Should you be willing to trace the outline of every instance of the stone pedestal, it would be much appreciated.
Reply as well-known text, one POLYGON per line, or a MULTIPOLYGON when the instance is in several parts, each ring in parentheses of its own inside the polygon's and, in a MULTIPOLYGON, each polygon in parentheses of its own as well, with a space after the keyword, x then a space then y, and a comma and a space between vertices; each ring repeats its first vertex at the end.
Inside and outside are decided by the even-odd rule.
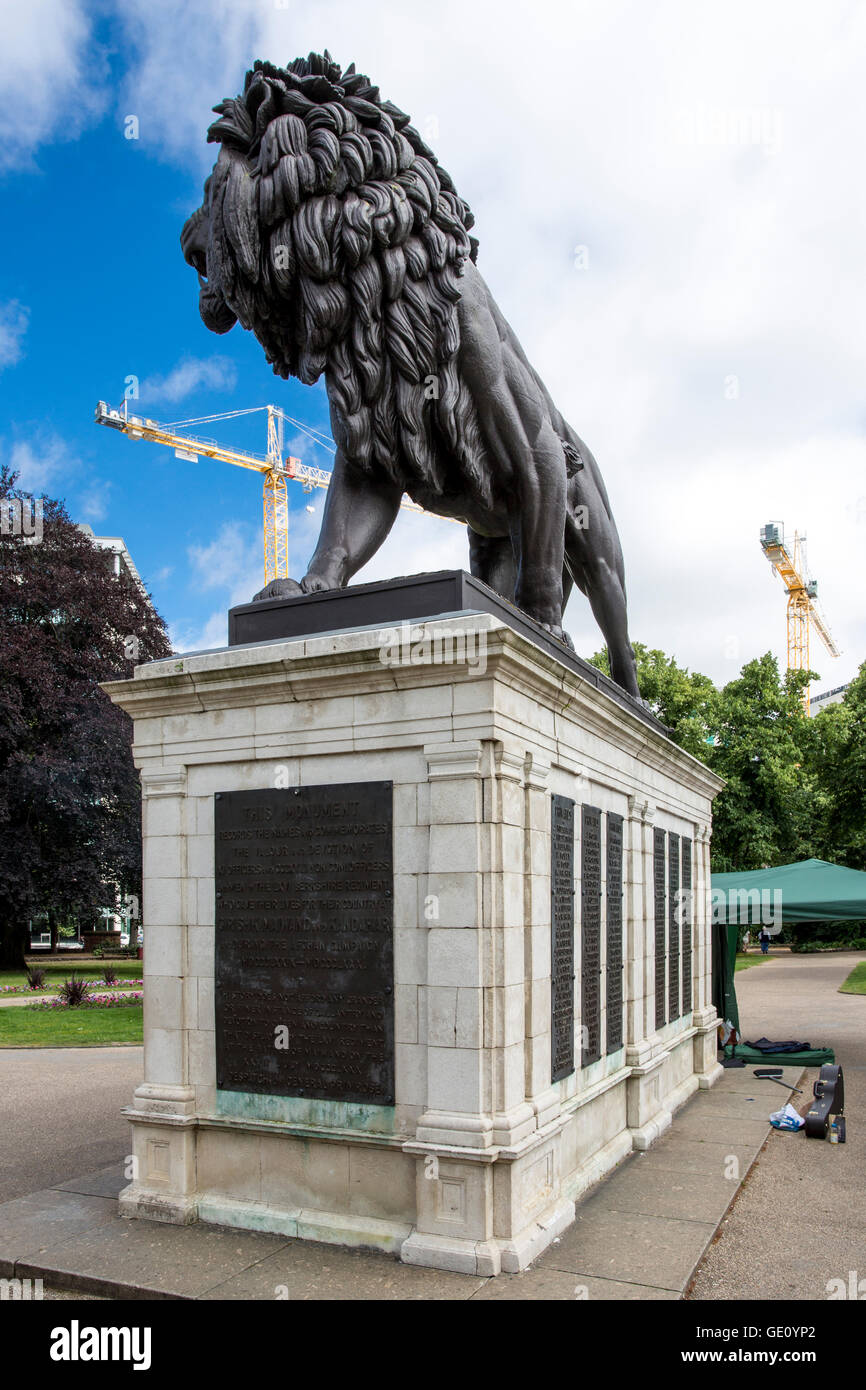
POLYGON ((379 629, 268 643, 151 663, 106 690, 132 716, 144 797, 145 1077, 130 1106, 136 1177, 119 1199, 122 1214, 181 1223, 199 1220, 398 1252, 406 1262, 480 1274, 524 1269, 573 1219, 575 1198, 631 1151, 645 1148, 667 1127, 678 1104, 716 1078, 715 1017, 711 1004, 708 834, 717 778, 647 721, 496 617, 482 614, 416 624, 408 642, 379 629), (217 793, 375 781, 393 782, 394 1105, 221 1091, 215 1069, 214 797, 217 793), (551 801, 554 793, 575 802, 574 1070, 551 1081, 551 801), (622 926, 607 911, 609 864, 602 838, 599 979, 582 979, 582 807, 598 808, 603 838, 622 817, 622 926), (653 834, 661 829, 691 873, 692 891, 661 964, 667 1001, 676 995, 679 1008, 658 1017, 653 834), (588 1061, 584 998, 598 1001, 599 1055, 588 1061), (621 969, 621 999, 606 977, 621 969), (608 1000, 623 1017, 607 1026, 608 1000))

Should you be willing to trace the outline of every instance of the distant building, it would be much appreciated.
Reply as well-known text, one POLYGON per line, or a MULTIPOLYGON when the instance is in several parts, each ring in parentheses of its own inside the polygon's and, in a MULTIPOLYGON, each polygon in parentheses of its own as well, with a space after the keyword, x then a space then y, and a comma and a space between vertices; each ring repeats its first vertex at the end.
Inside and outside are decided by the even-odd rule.
POLYGON ((100 548, 111 551, 114 556, 114 573, 119 575, 123 567, 137 587, 143 598, 150 602, 149 596, 122 537, 98 536, 94 534, 92 527, 85 523, 79 523, 77 527, 90 537, 94 544, 100 548))
POLYGON ((809 707, 810 716, 813 717, 829 705, 841 702, 848 687, 849 682, 831 690, 819 694, 810 698, 809 707))

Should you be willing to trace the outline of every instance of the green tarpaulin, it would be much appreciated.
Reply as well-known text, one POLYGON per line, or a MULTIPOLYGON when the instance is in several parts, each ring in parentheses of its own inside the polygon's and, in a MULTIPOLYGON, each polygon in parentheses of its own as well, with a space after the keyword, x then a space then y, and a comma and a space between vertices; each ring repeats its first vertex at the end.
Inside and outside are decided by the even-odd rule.
POLYGON ((819 920, 866 920, 866 873, 816 859, 807 860, 760 870, 712 875, 714 921, 751 926, 766 922, 771 925, 819 920))
POLYGON ((766 1053, 739 1042, 734 1050, 730 1045, 724 1049, 727 1057, 735 1056, 749 1065, 769 1067, 784 1066, 802 1066, 815 1067, 830 1063, 835 1063, 835 1054, 833 1048, 815 1048, 798 1052, 766 1053))
POLYGON ((737 929, 728 927, 723 923, 712 925, 713 959, 712 964, 713 1000, 719 1019, 732 1025, 739 1033, 739 1017, 734 982, 735 967, 739 933, 737 929))
MULTIPOLYGON (((866 920, 866 873, 816 859, 802 861, 767 869, 712 875, 713 933, 713 996, 718 1015, 740 1029, 734 982, 736 954, 745 930, 759 931, 763 923, 777 930, 784 924, 822 920, 866 920)), ((779 1064, 779 1058, 773 1058, 770 1064, 779 1064)))

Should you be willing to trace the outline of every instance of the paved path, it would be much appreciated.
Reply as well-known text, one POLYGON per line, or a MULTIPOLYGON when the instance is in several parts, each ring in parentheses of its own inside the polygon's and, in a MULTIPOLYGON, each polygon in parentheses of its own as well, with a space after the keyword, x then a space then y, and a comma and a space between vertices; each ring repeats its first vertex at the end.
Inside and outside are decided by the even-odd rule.
MULTIPOLYGON (((847 1143, 839 1147, 798 1134, 773 1132, 700 1268, 689 1296, 694 1299, 825 1300, 828 1281, 841 1278, 847 1284, 852 1271, 866 1281, 866 1207, 863 1195, 866 1158, 866 996, 838 994, 838 987, 866 952, 811 955, 792 955, 735 976, 743 1038, 796 1039, 833 1047, 844 1074, 847 1143)), ((802 1096, 791 1098, 803 1114, 819 1069, 806 1070, 802 1096)), ((785 1093, 776 1087, 781 1104, 785 1093)))
POLYGON ((118 1112, 131 1102, 134 1089, 142 1080, 143 1052, 140 1047, 90 1048, 0 1048, 0 1202, 56 1184, 120 1159, 128 1152, 130 1140, 129 1123, 118 1112))
MULTIPOLYGON (((73 1287, 110 1297, 272 1300, 280 1294, 292 1300, 678 1300, 768 1133, 768 1114, 785 1100, 785 1092, 768 1081, 756 1081, 751 1071, 731 1070, 711 1092, 698 1093, 676 1116, 672 1127, 648 1155, 633 1155, 581 1202, 574 1223, 525 1274, 484 1278, 404 1266, 389 1257, 281 1237, 205 1226, 176 1227, 118 1217, 114 1198, 123 1181, 116 1166, 0 1205, 0 1277, 42 1278, 49 1287, 73 1287)), ((785 1073, 793 1084, 802 1069, 790 1068, 785 1073)))

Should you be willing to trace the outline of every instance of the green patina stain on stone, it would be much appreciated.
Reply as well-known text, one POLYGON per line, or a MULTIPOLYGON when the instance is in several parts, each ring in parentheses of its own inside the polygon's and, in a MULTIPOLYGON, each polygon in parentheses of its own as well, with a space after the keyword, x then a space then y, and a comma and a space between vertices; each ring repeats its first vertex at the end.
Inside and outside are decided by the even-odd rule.
POLYGON ((335 1101, 301 1097, 290 1097, 232 1091, 222 1091, 218 1089, 216 1095, 217 1114, 241 1119, 256 1120, 304 1125, 312 1128, 350 1130, 373 1134, 392 1134, 394 1130, 394 1107, 335 1101))

